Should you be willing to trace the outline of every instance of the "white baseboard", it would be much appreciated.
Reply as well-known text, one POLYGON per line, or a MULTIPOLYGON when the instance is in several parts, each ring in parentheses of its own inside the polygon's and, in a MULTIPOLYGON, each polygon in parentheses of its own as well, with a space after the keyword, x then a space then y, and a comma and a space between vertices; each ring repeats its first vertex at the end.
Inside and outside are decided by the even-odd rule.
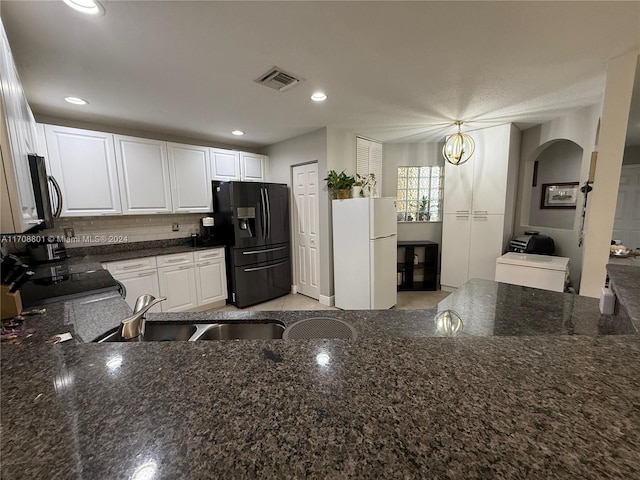
POLYGON ((296 294, 298 293, 297 290, 297 285, 292 285, 291 288, 291 292, 292 294, 296 294))
POLYGON ((335 304, 335 297, 334 295, 330 296, 319 295, 319 303, 326 306, 334 306, 335 304))
POLYGON ((458 289, 456 287, 452 287, 444 285, 441 285, 441 290, 452 293, 450 292, 454 292, 458 289))

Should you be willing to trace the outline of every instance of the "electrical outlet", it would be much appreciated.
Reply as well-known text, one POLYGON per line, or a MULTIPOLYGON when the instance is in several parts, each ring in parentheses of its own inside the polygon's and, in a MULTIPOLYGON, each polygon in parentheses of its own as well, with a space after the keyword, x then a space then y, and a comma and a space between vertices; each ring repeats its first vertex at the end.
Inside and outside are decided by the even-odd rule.
POLYGON ((75 237, 75 235, 74 228, 68 227, 70 228, 64 228, 64 237, 67 238, 71 238, 75 237))
POLYGON ((179 224, 177 223, 173 223, 172 226, 172 231, 179 231, 179 224))

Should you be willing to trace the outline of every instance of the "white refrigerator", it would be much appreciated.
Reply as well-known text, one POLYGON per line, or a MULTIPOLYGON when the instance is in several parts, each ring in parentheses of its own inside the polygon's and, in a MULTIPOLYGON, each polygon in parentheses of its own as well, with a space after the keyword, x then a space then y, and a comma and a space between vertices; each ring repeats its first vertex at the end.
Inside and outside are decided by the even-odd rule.
POLYGON ((334 279, 335 306, 342 309, 389 309, 397 303, 397 216, 395 198, 353 198, 342 200, 332 200, 333 230, 334 279))

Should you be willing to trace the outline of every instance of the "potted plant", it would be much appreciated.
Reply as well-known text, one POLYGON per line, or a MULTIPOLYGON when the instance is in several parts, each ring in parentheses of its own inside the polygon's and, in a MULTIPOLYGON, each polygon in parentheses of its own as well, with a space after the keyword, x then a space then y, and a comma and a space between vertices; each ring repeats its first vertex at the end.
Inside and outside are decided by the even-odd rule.
POLYGON ((370 197, 374 192, 375 187, 376 183, 375 174, 369 173, 368 175, 364 175, 356 174, 356 177, 353 189, 354 196, 365 197, 370 197))
POLYGON ((327 182, 327 187, 333 194, 334 192, 337 199, 343 199, 350 198, 351 190, 355 182, 355 178, 345 174, 344 170, 339 174, 334 170, 330 170, 326 178, 323 179, 327 182))
POLYGON ((418 214, 418 220, 421 221, 429 221, 430 219, 430 214, 427 210, 427 200, 425 196, 422 196, 420 203, 419 201, 418 214))

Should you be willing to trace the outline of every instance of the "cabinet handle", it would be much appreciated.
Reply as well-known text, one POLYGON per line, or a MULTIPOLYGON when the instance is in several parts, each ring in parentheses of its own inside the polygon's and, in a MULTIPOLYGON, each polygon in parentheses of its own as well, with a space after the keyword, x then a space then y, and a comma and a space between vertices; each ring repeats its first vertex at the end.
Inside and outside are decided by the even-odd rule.
POLYGON ((144 264, 134 264, 136 265, 132 265, 122 266, 121 269, 124 270, 128 270, 136 268, 141 268, 147 266, 144 264))
POLYGON ((483 216, 479 216, 475 215, 472 217, 475 219, 487 219, 487 216, 481 215, 483 216))
POLYGON ((202 263, 196 264, 197 267, 202 267, 211 265, 215 264, 212 262, 206 262, 202 263))
POLYGON ((179 270, 183 270, 192 268, 192 265, 186 265, 188 266, 183 266, 179 268, 179 270))
POLYGON ((150 272, 146 273, 141 273, 136 276, 140 277, 145 277, 150 276, 155 274, 157 272, 150 272))
POLYGON ((220 256, 220 253, 218 252, 214 252, 209 254, 201 255, 201 259, 207 258, 220 256))
POLYGON ((484 210, 478 210, 473 212, 475 213, 473 214, 482 214, 487 215, 488 213, 488 211, 484 210))
POLYGON ((173 259, 165 260, 165 263, 173 263, 185 261, 187 260, 186 257, 181 257, 183 258, 179 258, 173 259))
POLYGON ((456 213, 469 213, 469 210, 456 210, 456 213))
POLYGON ((456 218, 469 218, 469 215, 456 215, 456 218))

